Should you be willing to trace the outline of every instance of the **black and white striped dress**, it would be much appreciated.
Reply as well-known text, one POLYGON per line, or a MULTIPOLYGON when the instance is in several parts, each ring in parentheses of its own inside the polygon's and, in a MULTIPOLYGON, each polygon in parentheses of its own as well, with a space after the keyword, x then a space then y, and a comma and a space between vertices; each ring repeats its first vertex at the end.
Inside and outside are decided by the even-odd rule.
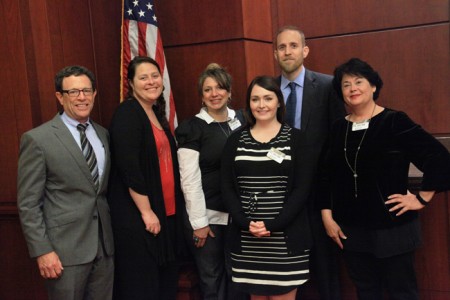
MULTIPOLYGON (((284 124, 276 137, 267 143, 260 143, 253 138, 248 130, 243 131, 239 141, 235 161, 235 168, 241 196, 241 204, 249 218, 255 221, 262 221, 276 218, 283 207, 286 195, 287 184, 289 171, 292 166, 291 161, 290 137, 291 129, 284 124), (266 156, 272 147, 286 154, 281 164, 266 156)), ((291 255, 287 249, 284 231, 272 232, 270 237, 255 238, 248 230, 241 230, 241 253, 231 252, 232 280, 239 284, 239 288, 248 293, 258 295, 277 295, 286 293, 309 280, 309 250, 304 251, 301 255, 291 255)))

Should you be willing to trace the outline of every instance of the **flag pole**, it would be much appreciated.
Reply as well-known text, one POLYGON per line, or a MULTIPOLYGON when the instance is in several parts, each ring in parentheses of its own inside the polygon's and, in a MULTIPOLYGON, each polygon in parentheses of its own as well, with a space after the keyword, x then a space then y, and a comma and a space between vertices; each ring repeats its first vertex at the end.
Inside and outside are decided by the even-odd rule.
POLYGON ((119 98, 121 103, 123 100, 123 85, 124 81, 123 74, 123 40, 124 14, 124 0, 122 0, 121 3, 122 7, 121 22, 121 50, 120 69, 120 93, 119 98))

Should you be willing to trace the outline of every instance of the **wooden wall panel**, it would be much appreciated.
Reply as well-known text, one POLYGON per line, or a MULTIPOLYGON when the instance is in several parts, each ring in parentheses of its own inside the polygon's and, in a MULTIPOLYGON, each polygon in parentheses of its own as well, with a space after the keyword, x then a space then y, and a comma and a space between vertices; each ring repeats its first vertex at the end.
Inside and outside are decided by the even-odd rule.
POLYGON ((303 29, 308 37, 332 36, 347 33, 354 33, 370 31, 375 31, 443 22, 448 22, 449 18, 449 4, 448 0, 412 0, 380 1, 375 0, 363 1, 342 0, 338 1, 319 0, 313 1, 291 0, 283 0, 281 1, 276 1, 278 23, 276 27, 291 24, 296 25, 303 29))
POLYGON ((21 18, 21 28, 23 41, 23 45, 24 57, 26 65, 25 73, 27 78, 28 86, 28 94, 21 99, 31 108, 31 112, 26 110, 22 117, 18 119, 18 126, 20 123, 23 127, 17 131, 21 133, 34 126, 34 124, 40 124, 41 117, 38 100, 40 97, 36 97, 36 93, 39 89, 38 80, 28 80, 28 78, 36 78, 36 67, 34 63, 33 38, 32 32, 33 28, 31 25, 30 7, 28 2, 21 1, 19 10, 15 12, 21 18))
POLYGON ((28 103, 29 91, 29 87, 26 75, 26 62, 24 52, 24 45, 22 31, 22 22, 20 12, 20 6, 18 1, 9 1, 0 5, 0 27, 9 34, 0 34, 0 63, 2 67, 0 74, 0 88, 2 95, 0 102, 2 115, 0 119, 0 147, 1 151, 0 160, 0 165, 2 169, 0 173, 0 210, 2 205, 13 205, 16 197, 16 185, 18 150, 19 141, 17 131, 32 124, 27 118, 30 113, 31 109, 28 103))
POLYGON ((246 39, 264 41, 271 43, 272 39, 272 32, 271 34, 273 23, 271 17, 271 5, 270 0, 249 0, 245 1, 241 1, 242 5, 242 9, 243 19, 242 18, 243 26, 244 38, 246 39))
MULTIPOLYGON (((273 48, 271 41, 266 43, 254 41, 244 41, 245 49, 245 57, 246 61, 245 65, 245 69, 247 73, 246 80, 244 87, 244 91, 246 91, 249 84, 256 76, 261 75, 265 75, 276 76, 279 74, 275 73, 275 62, 273 48)), ((242 98, 245 100, 245 93, 242 98)))
MULTIPOLYGON (((211 42, 242 38, 243 36, 243 30, 242 7, 241 0, 218 1, 200 0, 184 1, 174 0, 164 0, 164 2, 155 3, 156 13, 164 45, 167 48, 178 45, 201 44, 211 42)), ((247 0, 256 4, 261 0, 247 0)))
MULTIPOLYGON (((37 126, 50 119, 54 116, 58 108, 55 96, 54 79, 55 72, 54 61, 54 56, 57 51, 56 45, 59 45, 59 35, 51 34, 51 29, 56 27, 51 27, 51 23, 59 24, 57 16, 52 16, 48 21, 49 13, 53 12, 50 5, 50 12, 48 12, 49 6, 45 1, 39 0, 37 1, 22 1, 22 8, 21 13, 23 22, 28 27, 24 32, 24 39, 26 44, 25 53, 27 61, 27 78, 30 83, 30 96, 29 100, 32 108, 32 116, 33 124, 25 130, 28 130, 37 126)), ((23 133, 22 130, 19 134, 23 133)))
POLYGON ((440 193, 435 196, 431 204, 420 213, 422 227, 423 239, 423 244, 416 254, 416 263, 417 275, 420 289, 426 294, 428 299, 448 299, 450 292, 450 226, 449 214, 450 210, 448 193, 440 193))
POLYGON ((61 40, 60 48, 62 52, 63 60, 57 62, 61 65, 56 65, 57 71, 66 65, 80 64, 92 69, 94 65, 93 46, 93 30, 91 22, 90 13, 89 0, 75 0, 57 1, 53 0, 52 7, 48 7, 47 13, 50 13, 59 20, 59 35, 61 40))
POLYGON ((332 73, 335 67, 352 57, 358 57, 370 63, 380 74, 385 83, 380 95, 379 104, 404 111, 431 133, 450 133, 450 103, 449 99, 450 91, 448 80, 450 76, 450 68, 448 63, 450 59, 449 37, 449 25, 438 25, 401 29, 344 36, 309 40, 308 43, 311 49, 310 54, 305 63, 307 67, 327 73, 332 73))
POLYGON ((43 280, 38 273, 36 262, 28 257, 28 253, 17 216, 18 215, 9 217, 1 216, 0 221, 0 270, 0 299, 9 300, 43 300, 47 298, 43 280))
POLYGON ((120 82, 121 28, 122 9, 120 5, 112 5, 110 1, 106 0, 99 1, 97 0, 90 0, 90 21, 92 25, 92 35, 94 62, 93 70, 96 74, 98 91, 96 99, 96 108, 98 115, 95 120, 108 128, 113 113, 120 102, 120 82))

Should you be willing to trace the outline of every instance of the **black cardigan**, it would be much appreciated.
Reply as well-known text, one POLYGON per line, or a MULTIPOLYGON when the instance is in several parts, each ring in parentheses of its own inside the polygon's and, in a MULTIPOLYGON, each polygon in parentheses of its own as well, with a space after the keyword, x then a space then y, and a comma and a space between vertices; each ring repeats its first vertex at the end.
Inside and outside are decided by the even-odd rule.
MULTIPOLYGON (((304 135, 298 129, 293 129, 291 137, 292 159, 293 164, 288 181, 288 189, 287 198, 283 208, 279 215, 274 219, 264 221, 267 231, 285 231, 288 250, 292 253, 298 253, 303 250, 311 248, 312 241, 307 209, 307 204, 313 181, 316 167, 313 160, 309 159, 314 156, 314 148, 306 143, 304 139, 304 135)), ((241 251, 240 238, 240 230, 248 230, 250 222, 242 208, 239 190, 235 174, 235 165, 234 161, 238 143, 242 129, 228 137, 223 153, 221 165, 222 195, 226 206, 231 216, 230 229, 228 239, 232 251, 241 251)))
POLYGON ((172 240, 171 235, 166 231, 167 225, 167 220, 161 182, 158 156, 154 137, 150 121, 145 112, 137 100, 132 98, 121 103, 115 112, 110 127, 112 163, 108 200, 110 204, 113 228, 117 233, 131 231, 138 234, 144 239, 148 249, 161 265, 167 261, 173 261, 176 256, 173 249, 183 249, 182 224, 181 220, 184 208, 184 202, 180 186, 179 173, 175 141, 169 130, 165 129, 166 136, 170 142, 175 185, 177 226, 176 241, 172 240), (161 231, 156 238, 147 232, 139 211, 129 193, 129 187, 139 194, 148 195, 152 209, 159 219, 161 226, 161 231))

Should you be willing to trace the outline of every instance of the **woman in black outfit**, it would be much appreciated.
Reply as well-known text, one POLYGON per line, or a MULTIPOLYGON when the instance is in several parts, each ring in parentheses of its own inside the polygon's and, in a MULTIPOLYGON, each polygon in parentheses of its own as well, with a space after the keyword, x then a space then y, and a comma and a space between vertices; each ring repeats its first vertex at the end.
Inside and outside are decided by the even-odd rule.
POLYGON ((222 300, 227 298, 228 283, 225 266, 225 238, 228 220, 228 215, 224 205, 220 188, 221 184, 220 175, 220 161, 225 143, 229 135, 243 125, 244 121, 242 112, 234 110, 228 107, 231 97, 232 77, 226 70, 216 63, 211 63, 200 75, 198 82, 198 93, 203 102, 199 113, 180 124, 176 131, 176 135, 179 147, 178 154, 180 166, 181 184, 186 204, 187 216, 185 227, 187 242, 194 256, 200 279, 200 285, 204 300, 222 300))
POLYGON ((175 299, 177 290, 177 250, 182 249, 182 223, 181 219, 184 203, 179 182, 179 176, 175 142, 169 128, 165 113, 165 101, 163 97, 163 81, 159 66, 154 60, 148 57, 135 57, 128 67, 129 96, 118 108, 113 117, 110 129, 112 158, 112 167, 108 198, 110 206, 116 251, 115 252, 115 268, 114 299, 175 299))
POLYGON ((450 156, 445 147, 402 112, 379 106, 376 102, 383 84, 379 75, 366 62, 354 58, 336 68, 334 75, 334 88, 349 108, 350 114, 335 123, 330 136, 330 150, 324 164, 324 174, 322 184, 322 218, 328 234, 343 251, 344 257, 351 278, 356 286, 359 299, 383 299, 383 289, 386 288, 391 299, 418 299, 418 291, 414 268, 414 252, 421 243, 418 211, 424 208, 431 200, 435 193, 450 189, 450 156), (408 171, 411 162, 424 173, 421 190, 415 195, 408 191, 408 171))

